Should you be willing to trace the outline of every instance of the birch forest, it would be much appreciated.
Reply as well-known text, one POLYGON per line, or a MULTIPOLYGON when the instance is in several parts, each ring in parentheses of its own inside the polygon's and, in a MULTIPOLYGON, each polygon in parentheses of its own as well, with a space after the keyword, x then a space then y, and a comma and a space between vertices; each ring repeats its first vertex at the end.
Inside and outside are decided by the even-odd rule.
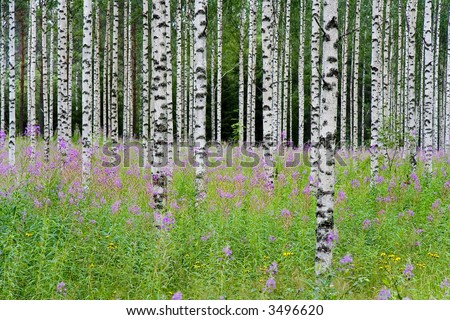
POLYGON ((0 299, 228 299, 232 300, 379 299, 447 299, 450 291, 450 227, 450 0, 34 0, 0 0, 0 257, 0 299))

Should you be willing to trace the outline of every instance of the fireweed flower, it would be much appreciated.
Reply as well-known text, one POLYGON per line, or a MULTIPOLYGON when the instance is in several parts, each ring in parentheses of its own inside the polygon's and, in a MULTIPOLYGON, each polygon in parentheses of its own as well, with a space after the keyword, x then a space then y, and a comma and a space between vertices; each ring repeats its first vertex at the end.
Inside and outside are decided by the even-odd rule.
POLYGON ((370 226, 371 222, 371 221, 367 219, 363 221, 363 229, 367 230, 370 226))
POLYGON ((172 295, 171 300, 182 300, 182 293, 180 292, 176 292, 172 295))
POLYGON ((232 251, 229 246, 225 246, 227 247, 224 247, 222 251, 227 257, 231 257, 232 253, 232 251))
POLYGON ((175 219, 171 213, 167 213, 166 216, 156 212, 154 214, 154 219, 155 227, 160 230, 169 231, 173 228, 175 223, 175 219))
POLYGON ((449 279, 447 278, 446 278, 440 283, 440 287, 441 289, 448 288, 450 287, 449 279))
POLYGON ((65 295, 67 294, 65 284, 64 282, 61 282, 57 284, 56 291, 60 294, 65 295))
POLYGON ((111 207, 111 211, 112 213, 116 213, 118 212, 121 201, 122 200, 119 200, 115 202, 111 207))
POLYGON ((277 239, 275 237, 271 235, 270 237, 269 235, 269 241, 272 242, 273 242, 277 239))
POLYGON ((350 254, 348 254, 344 256, 339 262, 342 264, 348 264, 353 262, 353 259, 350 254))
POLYGON ((273 262, 266 271, 266 273, 267 273, 273 276, 274 275, 278 272, 278 268, 277 268, 278 266, 276 262, 273 262))
POLYGON ((276 283, 274 278, 272 277, 270 277, 266 282, 265 287, 263 289, 264 292, 271 293, 275 288, 276 290, 276 283))
POLYGON ((389 289, 384 289, 380 290, 380 291, 377 296, 377 300, 389 300, 391 297, 391 293, 389 289))
POLYGON ((285 209, 282 209, 280 215, 282 217, 291 217, 292 215, 292 214, 289 210, 285 209))
POLYGON ((434 210, 438 209, 441 205, 441 201, 442 200, 438 199, 432 204, 432 209, 434 210))
POLYGON ((326 242, 329 243, 333 243, 333 242, 337 243, 339 239, 339 236, 337 230, 333 230, 329 232, 327 236, 326 242))
POLYGON ((403 273, 408 280, 409 280, 415 275, 412 272, 414 268, 412 264, 406 264, 405 268, 403 272, 403 273))
POLYGON ((345 192, 341 190, 341 191, 338 192, 337 203, 344 201, 347 198, 345 192))

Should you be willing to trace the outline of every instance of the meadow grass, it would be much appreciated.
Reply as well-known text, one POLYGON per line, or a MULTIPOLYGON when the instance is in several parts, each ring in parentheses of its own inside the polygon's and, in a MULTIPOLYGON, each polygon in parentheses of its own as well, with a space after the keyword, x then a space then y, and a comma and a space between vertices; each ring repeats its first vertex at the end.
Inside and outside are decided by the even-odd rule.
POLYGON ((151 176, 149 168, 139 168, 135 160, 127 169, 123 165, 113 168, 102 167, 102 157, 95 152, 91 185, 86 193, 81 186, 81 158, 78 144, 72 145, 64 167, 54 144, 49 164, 42 160, 42 141, 38 147, 38 160, 33 165, 28 158, 27 140, 23 139, 18 144, 18 165, 14 170, 7 166, 7 146, 1 146, 0 154, 0 299, 170 299, 174 292, 182 292, 184 299, 406 299, 444 299, 448 298, 450 270, 450 232, 449 223, 450 205, 449 158, 441 152, 434 157, 434 174, 425 176, 421 160, 415 175, 410 175, 408 163, 399 158, 390 169, 384 165, 373 189, 369 187, 370 161, 368 152, 340 152, 347 166, 337 166, 335 218, 335 232, 329 239, 334 242, 333 270, 330 278, 318 282, 314 274, 315 238, 315 199, 309 188, 310 169, 304 164, 289 169, 278 163, 276 181, 273 189, 266 185, 263 165, 250 168, 239 166, 240 155, 235 155, 233 167, 221 166, 207 170, 207 197, 199 207, 195 207, 194 168, 173 168, 166 211, 157 218, 153 209, 151 176))

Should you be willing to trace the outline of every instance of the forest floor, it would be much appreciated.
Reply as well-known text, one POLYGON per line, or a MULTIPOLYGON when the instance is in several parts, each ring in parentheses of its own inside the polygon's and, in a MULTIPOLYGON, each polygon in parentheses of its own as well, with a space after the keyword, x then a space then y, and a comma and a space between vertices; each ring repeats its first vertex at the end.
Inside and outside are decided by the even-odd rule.
MULTIPOLYGON (((207 170, 207 196, 199 207, 195 207, 194 168, 174 166, 166 212, 157 213, 153 210, 151 170, 140 168, 134 151, 129 167, 122 163, 109 169, 101 162, 111 158, 95 154, 91 184, 88 193, 81 187, 81 155, 79 145, 74 144, 68 154, 65 166, 61 165, 56 145, 52 145, 50 163, 43 162, 43 143, 39 141, 37 162, 33 164, 28 160, 26 142, 23 138, 18 145, 18 165, 13 171, 8 167, 7 145, 0 146, 0 299, 170 299, 175 292, 181 292, 185 299, 447 299, 450 291, 450 163, 448 154, 436 153, 434 160, 434 173, 429 177, 423 173, 423 160, 419 161, 417 174, 409 175, 409 165, 400 158, 394 160, 391 166, 382 165, 374 189, 369 187, 370 161, 368 151, 340 152, 342 160, 337 166, 335 217, 336 232, 329 237, 334 244, 332 277, 330 281, 317 282, 314 273, 315 239, 315 199, 309 187, 310 169, 303 163, 292 168, 285 167, 279 158, 277 178, 273 189, 266 184, 263 165, 243 166, 244 156, 234 153, 232 166, 222 165, 207 170)), ((297 151, 290 149, 286 157, 292 159, 297 151)))

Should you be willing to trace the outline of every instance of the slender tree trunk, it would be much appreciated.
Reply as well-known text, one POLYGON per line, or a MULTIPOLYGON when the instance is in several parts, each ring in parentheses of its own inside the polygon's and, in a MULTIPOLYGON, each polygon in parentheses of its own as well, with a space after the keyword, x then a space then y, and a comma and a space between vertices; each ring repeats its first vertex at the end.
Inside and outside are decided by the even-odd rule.
POLYGON ((82 184, 85 189, 87 189, 90 181, 91 163, 92 130, 92 111, 93 107, 92 102, 92 75, 91 71, 92 67, 92 0, 84 0, 83 13, 83 39, 82 62, 83 69, 82 84, 82 163, 82 184))
POLYGON ((122 128, 123 132, 122 136, 124 144, 128 141, 129 137, 129 131, 128 133, 129 125, 129 104, 128 97, 129 99, 128 88, 128 73, 129 69, 128 50, 128 44, 129 40, 128 35, 128 5, 129 7, 128 1, 124 1, 124 8, 123 39, 124 43, 123 44, 123 115, 122 119, 123 123, 122 128))
POLYGON ((164 208, 166 200, 167 177, 162 167, 166 153, 168 124, 167 119, 167 58, 166 33, 168 29, 165 18, 166 6, 165 0, 154 0, 152 14, 152 26, 154 26, 152 34, 152 103, 154 106, 154 114, 153 121, 154 133, 152 137, 153 141, 153 161, 152 168, 154 191, 154 200, 158 211, 164 208))
POLYGON ((206 50, 207 46, 206 38, 207 32, 206 0, 196 0, 194 10, 194 34, 195 38, 194 51, 195 55, 194 64, 194 96, 195 128, 194 132, 195 146, 196 176, 196 180, 197 203, 204 199, 205 187, 204 177, 205 173, 205 166, 204 161, 206 153, 206 108, 207 86, 206 72, 207 64, 206 50))
POLYGON ((211 59, 210 63, 211 67, 211 140, 213 141, 217 141, 216 126, 216 110, 217 106, 216 99, 216 92, 215 73, 216 73, 215 66, 215 50, 216 50, 215 46, 212 46, 211 51, 211 59))
MULTIPOLYGON (((110 72, 109 63, 110 41, 110 9, 111 11, 110 1, 108 0, 107 3, 107 9, 105 34, 103 60, 103 97, 102 112, 103 116, 102 129, 103 140, 106 141, 108 133, 111 134, 108 130, 109 126, 109 120, 108 113, 110 106, 110 101, 109 97, 110 91, 110 72)), ((146 87, 145 90, 149 90, 146 87)))
POLYGON ((447 39, 447 63, 446 86, 446 94, 445 115, 445 132, 444 137, 445 147, 445 151, 448 152, 450 151, 450 12, 449 14, 448 27, 447 34, 448 32, 447 39))
POLYGON ((110 106, 111 110, 111 139, 113 143, 118 143, 119 134, 118 131, 118 73, 119 69, 118 65, 119 45, 118 41, 119 25, 119 5, 118 0, 114 0, 113 7, 113 29, 112 52, 112 75, 111 80, 112 84, 111 93, 111 102, 110 106))
POLYGON ((274 174, 272 156, 273 125, 272 102, 273 95, 272 92, 272 72, 271 63, 272 59, 271 52, 272 54, 271 41, 272 29, 273 9, 271 0, 263 0, 262 5, 262 24, 261 28, 262 36, 262 48, 263 70, 263 130, 265 171, 267 178, 267 184, 271 187, 273 187, 274 179, 274 174))
POLYGON ((417 0, 409 0, 407 6, 407 11, 406 9, 407 17, 408 39, 407 47, 408 53, 408 129, 409 136, 407 139, 411 166, 413 171, 415 170, 417 161, 416 160, 416 138, 417 134, 416 129, 416 121, 415 112, 416 108, 415 87, 415 63, 416 59, 415 54, 416 45, 415 41, 416 33, 417 1, 417 0))
POLYGON ((246 12, 245 5, 242 5, 239 30, 240 29, 239 54, 239 121, 238 125, 239 135, 239 146, 244 142, 244 119, 245 97, 245 91, 244 68, 244 57, 245 35, 245 28, 246 12))
POLYGON ((439 68, 440 34, 440 17, 441 5, 440 0, 437 0, 436 4, 437 8, 434 24, 434 29, 433 38, 434 42, 433 59, 434 64, 433 67, 433 105, 433 114, 432 118, 433 128, 433 149, 438 151, 439 147, 439 135, 438 137, 439 129, 439 78, 439 68))
POLYGON ((341 124, 340 131, 341 141, 340 145, 342 149, 346 145, 347 123, 347 74, 348 48, 348 41, 349 23, 350 19, 349 14, 349 9, 350 5, 349 1, 345 1, 345 19, 343 36, 342 53, 342 66, 341 89, 341 120, 341 124))
POLYGON ((287 141, 288 137, 287 127, 288 103, 289 93, 288 95, 289 78, 290 44, 290 10, 291 2, 290 0, 286 0, 286 17, 285 15, 286 31, 284 57, 284 65, 283 94, 284 98, 283 107, 283 124, 284 140, 287 141))
POLYGON ((127 73, 127 94, 128 112, 127 127, 128 139, 131 139, 133 136, 133 109, 134 107, 132 91, 133 93, 132 75, 133 77, 132 70, 132 41, 131 28, 132 22, 131 24, 132 18, 132 2, 130 1, 128 8, 128 25, 127 32, 128 42, 127 73))
POLYGON ((42 54, 41 53, 42 59, 42 84, 43 102, 44 124, 44 139, 45 143, 44 152, 44 158, 47 162, 49 158, 49 139, 50 135, 49 122, 50 124, 49 117, 48 92, 48 82, 47 67, 48 63, 47 58, 48 58, 47 47, 47 0, 43 0, 42 3, 42 54))
POLYGON ((173 158, 173 140, 174 142, 173 133, 173 96, 172 73, 172 63, 171 40, 171 13, 170 0, 166 0, 166 13, 165 17, 166 31, 166 44, 167 66, 166 64, 167 72, 167 92, 166 96, 167 110, 167 119, 168 123, 167 126, 168 130, 167 132, 168 154, 167 152, 169 162, 172 162, 173 158))
MULTIPOLYGON (((66 106, 67 107, 68 123, 67 131, 66 133, 68 142, 71 139, 73 130, 73 119, 72 121, 73 115, 72 116, 73 108, 72 100, 73 88, 73 83, 72 85, 73 79, 73 36, 72 23, 71 18, 69 13, 67 14, 68 20, 68 41, 69 39, 68 54, 67 68, 68 72, 68 80, 67 84, 68 88, 68 102, 66 106)), ((78 104, 75 104, 76 111, 78 108, 78 104)))
POLYGON ((359 111, 358 107, 359 89, 359 62, 360 40, 360 19, 361 1, 357 0, 356 3, 355 33, 354 60, 354 70, 353 77, 354 79, 352 99, 353 121, 353 139, 352 144, 354 149, 358 149, 358 139, 359 111))
POLYGON ((247 126, 246 131, 247 143, 253 143, 253 135, 254 129, 252 125, 252 119, 253 111, 255 107, 253 104, 253 96, 254 94, 253 89, 253 85, 256 81, 255 76, 255 70, 253 69, 255 57, 254 55, 256 43, 256 38, 255 29, 254 25, 256 24, 256 7, 255 0, 250 0, 249 3, 250 10, 249 13, 249 38, 248 61, 248 70, 247 93, 247 126))
POLYGON ((49 70, 48 74, 49 106, 49 138, 53 137, 54 133, 55 124, 54 111, 54 92, 53 88, 54 88, 53 84, 54 56, 53 58, 54 52, 54 33, 53 18, 54 16, 51 10, 51 19, 50 36, 50 40, 49 51, 50 49, 49 58, 49 70))
POLYGON ((195 94, 194 89, 195 91, 194 74, 195 73, 194 64, 195 61, 194 56, 195 55, 194 48, 196 39, 194 33, 194 27, 192 22, 195 18, 195 11, 191 7, 191 18, 189 22, 190 28, 190 56, 189 91, 189 133, 190 141, 194 141, 194 134, 195 127, 194 129, 195 123, 194 119, 195 113, 194 107, 195 108, 194 102, 195 98, 195 94))
POLYGON ((300 30, 299 49, 298 72, 298 100, 299 104, 298 109, 298 119, 299 123, 298 130, 298 146, 301 151, 304 147, 304 112, 305 107, 304 76, 304 67, 305 35, 305 16, 306 12, 305 7, 305 0, 300 0, 300 30))
POLYGON ((142 47, 143 54, 142 75, 143 79, 142 86, 142 138, 143 148, 144 166, 147 166, 149 163, 149 150, 148 146, 149 142, 149 111, 149 90, 148 92, 149 84, 149 45, 148 41, 149 37, 149 7, 148 0, 143 0, 143 49, 142 47))
POLYGON ((222 117, 222 0, 217 0, 217 17, 218 21, 217 28, 217 141, 220 143, 222 140, 222 131, 221 127, 222 117))
POLYGON ((432 20, 431 16, 432 8, 432 0, 425 0, 424 19, 424 26, 423 43, 425 52, 424 71, 425 84, 424 91, 424 138, 425 160, 425 169, 428 174, 432 174, 433 135, 432 113, 433 109, 433 59, 432 36, 432 20))
POLYGON ((390 125, 390 114, 389 109, 390 101, 389 80, 390 74, 389 65, 390 33, 391 29, 390 24, 390 17, 391 19, 390 10, 391 4, 390 0, 386 0, 385 5, 385 11, 383 17, 383 24, 382 26, 384 30, 383 45, 383 60, 382 93, 382 110, 380 110, 380 115, 382 118, 382 125, 385 131, 390 125))
POLYGON ((380 98, 382 79, 381 46, 381 14, 380 9, 382 9, 382 3, 378 0, 373 0, 372 5, 372 41, 371 64, 371 145, 370 149, 371 155, 371 185, 373 185, 378 174, 379 170, 378 158, 379 146, 378 138, 380 122, 379 123, 380 98))
POLYGON ((321 0, 313 0, 312 4, 313 8, 312 15, 313 16, 312 23, 311 55, 311 69, 312 67, 311 76, 311 152, 310 156, 311 170, 311 178, 312 176, 311 185, 312 189, 315 193, 318 180, 318 170, 319 154, 318 152, 320 120, 320 111, 321 107, 320 102, 320 61, 319 57, 320 47, 320 39, 321 27, 319 24, 321 20, 321 0))
POLYGON ((320 275, 331 270, 332 258, 332 248, 333 242, 328 240, 333 231, 334 224, 333 220, 335 185, 335 161, 334 157, 335 151, 337 124, 338 88, 338 50, 337 52, 339 38, 338 31, 338 8, 337 1, 331 0, 324 0, 323 11, 323 28, 324 32, 323 51, 322 93, 321 98, 322 102, 319 150, 318 185, 317 200, 316 223, 316 262, 315 267, 316 275, 320 275))
POLYGON ((9 165, 14 168, 15 165, 15 137, 16 133, 15 100, 15 0, 9 0, 9 66, 9 141, 8 145, 9 153, 9 165))
POLYGON ((179 143, 182 137, 182 112, 184 108, 183 103, 183 96, 182 73, 182 54, 183 50, 182 43, 182 0, 177 0, 176 17, 176 142, 179 143))
POLYGON ((30 96, 30 100, 29 104, 30 108, 29 112, 30 116, 29 123, 29 132, 31 140, 30 146, 31 148, 31 159, 34 163, 36 156, 36 140, 37 130, 36 107, 36 46, 37 48, 36 39, 37 32, 36 11, 36 4, 30 1, 31 19, 31 43, 30 62, 30 76, 29 80, 30 96))
MULTIPOLYGON (((397 81, 396 110, 395 115, 401 120, 396 122, 398 123, 403 124, 403 114, 402 110, 403 106, 402 95, 403 90, 402 89, 402 79, 403 81, 402 72, 403 68, 407 65, 402 65, 405 61, 403 51, 403 26, 402 22, 403 18, 402 11, 402 1, 400 0, 398 2, 398 38, 397 61, 397 81)), ((400 137, 403 129, 401 125, 397 129, 397 133, 400 137)), ((405 45, 406 48, 406 42, 405 45)))
POLYGON ((93 125, 93 139, 97 147, 99 143, 100 133, 100 124, 101 102, 100 74, 100 5, 98 0, 97 0, 95 8, 96 11, 95 16, 95 32, 94 63, 94 76, 93 74, 94 82, 94 102, 93 125))

